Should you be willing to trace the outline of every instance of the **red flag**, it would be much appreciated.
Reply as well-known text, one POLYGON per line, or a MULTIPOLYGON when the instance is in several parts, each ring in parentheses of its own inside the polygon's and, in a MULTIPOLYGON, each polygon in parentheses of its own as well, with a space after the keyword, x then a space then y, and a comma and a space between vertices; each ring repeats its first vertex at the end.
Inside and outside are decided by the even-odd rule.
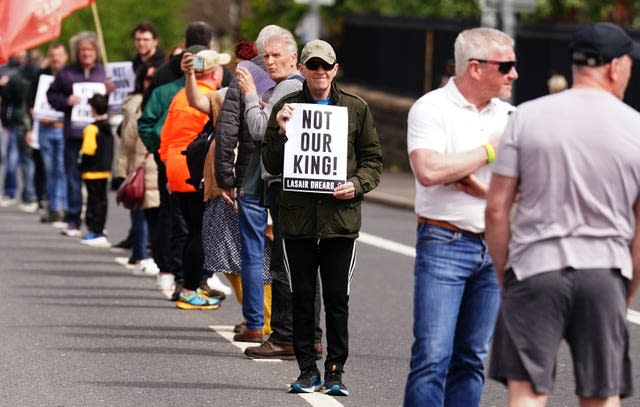
POLYGON ((56 38, 60 35, 61 20, 77 9, 88 6, 96 0, 0 0, 0 63, 4 62, 13 54, 36 46, 56 38))

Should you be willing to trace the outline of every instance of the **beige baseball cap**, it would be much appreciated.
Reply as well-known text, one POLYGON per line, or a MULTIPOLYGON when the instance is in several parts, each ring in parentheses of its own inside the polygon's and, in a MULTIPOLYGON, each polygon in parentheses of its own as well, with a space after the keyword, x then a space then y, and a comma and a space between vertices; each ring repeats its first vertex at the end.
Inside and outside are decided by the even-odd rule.
POLYGON ((308 42, 303 48, 301 54, 301 63, 304 64, 308 61, 313 58, 319 58, 329 64, 335 64, 337 60, 335 52, 330 44, 322 40, 317 39, 308 42))
POLYGON ((230 62, 231 58, 229 54, 225 53, 219 53, 215 51, 211 50, 202 50, 204 51, 199 51, 196 55, 204 59, 204 64, 203 69, 195 71, 197 72, 204 72, 215 68, 220 65, 224 65, 230 62))

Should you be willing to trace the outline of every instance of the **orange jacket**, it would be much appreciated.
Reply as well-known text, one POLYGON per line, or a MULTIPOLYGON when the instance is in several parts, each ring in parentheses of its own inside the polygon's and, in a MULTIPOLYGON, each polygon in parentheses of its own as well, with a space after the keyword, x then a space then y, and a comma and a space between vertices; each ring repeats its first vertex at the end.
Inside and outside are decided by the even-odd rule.
MULTIPOLYGON (((185 182, 190 176, 185 157, 182 153, 190 142, 196 137, 208 120, 208 115, 201 112, 189 106, 184 87, 175 96, 170 105, 166 120, 161 131, 159 153, 161 159, 165 164, 169 187, 172 192, 195 192, 195 188, 185 182)), ((201 94, 215 92, 216 88, 206 81, 197 81, 198 89, 201 94)))

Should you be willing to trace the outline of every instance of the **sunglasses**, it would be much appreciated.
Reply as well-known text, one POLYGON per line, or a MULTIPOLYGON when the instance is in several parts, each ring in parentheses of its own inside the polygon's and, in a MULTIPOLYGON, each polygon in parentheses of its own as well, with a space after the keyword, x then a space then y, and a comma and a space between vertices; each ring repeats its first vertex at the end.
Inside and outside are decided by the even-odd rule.
POLYGON ((308 61, 304 64, 306 68, 312 71, 316 71, 317 70, 321 67, 326 71, 330 71, 334 68, 335 64, 329 64, 321 60, 311 60, 313 61, 308 61))
POLYGON ((515 67, 516 63, 516 61, 504 61, 486 60, 474 58, 471 58, 467 61, 475 61, 479 63, 490 64, 499 66, 497 67, 498 71, 503 74, 507 74, 515 67))

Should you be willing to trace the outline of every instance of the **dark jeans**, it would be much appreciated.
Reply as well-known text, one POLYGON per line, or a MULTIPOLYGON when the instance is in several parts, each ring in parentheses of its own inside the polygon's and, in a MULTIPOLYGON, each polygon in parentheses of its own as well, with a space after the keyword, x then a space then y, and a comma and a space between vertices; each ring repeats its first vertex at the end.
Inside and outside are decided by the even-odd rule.
POLYGON ((169 194, 166 188, 167 180, 166 173, 166 169, 156 153, 154 156, 158 169, 158 186, 160 194, 160 203, 158 217, 156 237, 158 239, 156 243, 158 256, 156 263, 161 271, 170 271, 174 276, 176 282, 182 283, 184 278, 182 257, 184 245, 187 237, 187 229, 177 197, 173 194, 169 194))
POLYGON ((81 172, 78 165, 78 159, 82 141, 81 139, 65 139, 64 150, 64 163, 66 175, 67 187, 67 193, 68 209, 65 215, 65 221, 79 228, 81 224, 81 215, 83 199, 82 196, 82 183, 81 172))
POLYGON ((187 238, 184 245, 183 259, 184 281, 184 288, 191 290, 195 290, 200 286, 202 279, 204 259, 204 253, 202 243, 202 220, 204 209, 203 194, 202 190, 197 192, 178 192, 172 193, 178 197, 183 216, 187 224, 188 232, 187 238))
POLYGON ((129 233, 132 248, 131 257, 135 260, 142 260, 148 258, 147 253, 148 231, 147 222, 143 210, 139 209, 130 210, 131 220, 131 225, 129 233))
POLYGON ((64 140, 63 129, 43 124, 41 124, 39 134, 40 154, 44 165, 48 204, 49 211, 62 211, 67 209, 67 193, 66 172, 64 166, 64 140))
POLYGON ((160 248, 157 246, 160 240, 158 236, 159 208, 155 207, 153 208, 147 208, 143 210, 146 221, 148 232, 148 240, 151 247, 152 259, 153 257, 154 261, 158 266, 161 272, 168 272, 168 269, 160 268, 159 263, 162 257, 160 248))
POLYGON ((47 191, 45 167, 43 158, 39 149, 33 149, 32 152, 35 167, 34 176, 34 182, 35 190, 38 202, 40 203, 48 199, 47 191))
MULTIPOLYGON (((268 196, 269 208, 273 223, 273 231, 274 239, 272 243, 272 247, 270 263, 270 271, 272 278, 272 295, 271 324, 272 332, 269 338, 279 344, 291 344, 293 340, 292 296, 289 278, 284 267, 282 252, 282 242, 280 233, 279 218, 279 196, 282 186, 281 182, 274 182, 268 186, 267 192, 268 196)), ((315 337, 315 342, 322 342, 322 333, 320 326, 320 309, 321 305, 320 294, 320 286, 318 283, 315 298, 315 329, 314 333, 315 337)))
POLYGON ((315 369, 317 352, 314 348, 314 332, 315 294, 317 290, 317 275, 319 267, 322 284, 322 292, 325 309, 325 316, 327 347, 327 356, 325 360, 325 369, 334 364, 342 369, 348 357, 348 309, 349 287, 355 261, 355 238, 299 239, 284 238, 283 250, 291 277, 293 292, 293 345, 300 370, 315 369))
POLYGON ((108 205, 107 196, 107 179, 97 179, 93 180, 84 180, 87 191, 87 205, 85 217, 85 221, 89 231, 97 233, 102 233, 106 222, 107 210, 108 205))
POLYGON ((15 126, 7 130, 7 146, 5 167, 4 190, 4 196, 8 198, 12 198, 16 197, 17 188, 18 168, 21 167, 23 188, 22 193, 22 202, 29 203, 35 202, 37 198, 33 179, 35 170, 32 152, 32 148, 27 145, 24 138, 25 130, 23 126, 15 126))

